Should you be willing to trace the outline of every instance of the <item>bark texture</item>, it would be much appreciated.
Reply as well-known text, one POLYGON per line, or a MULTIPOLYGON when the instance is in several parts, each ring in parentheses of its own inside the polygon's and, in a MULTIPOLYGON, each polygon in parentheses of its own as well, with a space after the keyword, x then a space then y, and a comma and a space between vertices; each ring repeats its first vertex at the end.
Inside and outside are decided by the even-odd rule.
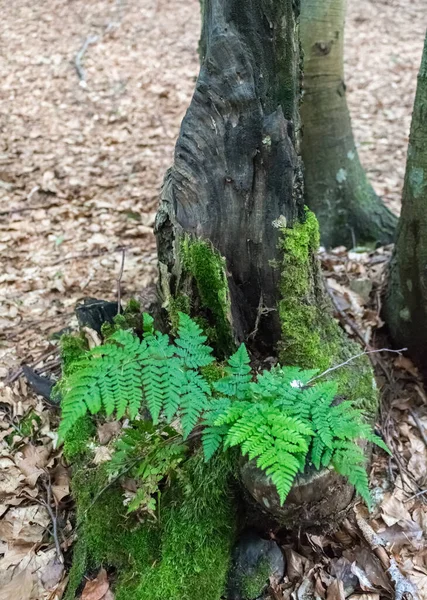
POLYGON ((375 193, 367 178, 359 159, 355 145, 345 91, 343 59, 345 7, 345 0, 301 0, 301 40, 304 53, 304 91, 301 112, 303 126, 302 155, 305 167, 305 187, 306 203, 315 213, 319 221, 322 243, 328 247, 343 245, 358 245, 366 243, 389 243, 393 241, 397 219, 385 206, 375 193))
POLYGON ((402 209, 394 254, 391 263, 385 306, 385 318, 395 343, 400 346, 407 346, 413 357, 427 374, 427 38, 426 38, 420 71, 418 77, 418 83, 412 119, 402 200, 402 209))
MULTIPOLYGON (((228 318, 236 340, 241 341, 251 335, 255 343, 272 347, 280 338, 280 324, 276 308, 279 298, 280 271, 277 267, 279 230, 274 224, 280 219, 290 225, 304 216, 302 195, 300 161, 295 148, 295 125, 298 113, 299 67, 298 45, 295 40, 296 8, 292 0, 249 0, 243 4, 240 0, 205 0, 203 4, 203 31, 201 45, 201 67, 193 98, 182 124, 175 152, 174 164, 165 179, 156 228, 159 254, 161 283, 166 303, 168 294, 175 298, 186 286, 179 253, 184 233, 207 241, 224 257, 230 297, 228 318)), ((209 310, 205 310, 205 319, 212 321, 209 310)))

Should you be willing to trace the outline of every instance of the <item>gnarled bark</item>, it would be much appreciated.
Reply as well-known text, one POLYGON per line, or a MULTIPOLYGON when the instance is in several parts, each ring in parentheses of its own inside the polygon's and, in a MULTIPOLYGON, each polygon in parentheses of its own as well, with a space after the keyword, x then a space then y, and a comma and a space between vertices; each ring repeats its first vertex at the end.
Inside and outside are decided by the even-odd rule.
POLYGON ((385 317, 391 334, 396 344, 408 347, 413 357, 427 374, 427 199, 427 38, 426 38, 420 71, 418 77, 418 83, 412 119, 402 200, 402 208, 394 254, 391 263, 385 306, 385 317))
POLYGON ((351 245, 376 242, 383 244, 393 241, 397 218, 388 210, 374 191, 367 178, 358 156, 352 131, 345 91, 343 58, 345 7, 345 0, 301 0, 301 40, 304 53, 304 92, 301 113, 303 126, 302 155, 305 167, 305 191, 306 203, 315 213, 319 221, 322 243, 328 247, 340 245, 351 245))
MULTIPOLYGON (((204 0, 200 72, 192 101, 182 124, 175 151, 174 163, 166 176, 156 223, 160 284, 164 306, 174 327, 176 310, 184 308, 203 322, 211 343, 221 357, 226 356, 234 342, 247 342, 260 358, 279 354, 283 364, 297 364, 301 367, 325 369, 357 353, 332 318, 329 301, 323 289, 317 258, 318 232, 316 218, 304 209, 300 158, 298 154, 300 67, 296 2, 287 0, 204 0)), ((341 392, 355 399, 364 398, 368 409, 375 410, 376 402, 371 370, 367 360, 361 359, 352 371, 341 375, 341 392)), ((351 487, 343 497, 344 505, 353 494, 351 487)), ((327 498, 318 498, 325 505, 331 504, 327 498)))
POLYGON ((280 219, 290 225, 303 216, 303 201, 301 191, 300 161, 295 148, 295 124, 298 114, 299 62, 297 41, 295 37, 296 17, 292 0, 249 0, 243 4, 238 0, 205 0, 203 8, 203 32, 201 68, 193 98, 182 124, 175 152, 174 164, 166 178, 156 225, 162 289, 169 289, 174 297, 179 293, 184 281, 179 254, 179 245, 185 233, 208 241, 226 260, 231 312, 228 316, 236 339, 241 341, 251 334, 255 342, 272 348, 280 339, 280 325, 276 308, 280 294, 279 285, 280 271, 277 267, 279 230, 274 224, 280 219))

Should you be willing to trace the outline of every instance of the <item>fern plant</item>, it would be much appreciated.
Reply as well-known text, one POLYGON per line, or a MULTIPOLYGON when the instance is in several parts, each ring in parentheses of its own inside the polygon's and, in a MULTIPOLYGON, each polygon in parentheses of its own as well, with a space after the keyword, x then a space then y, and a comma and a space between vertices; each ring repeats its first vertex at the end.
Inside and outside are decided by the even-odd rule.
POLYGON ((127 468, 125 462, 137 459, 138 465, 132 468, 133 475, 139 482, 139 489, 129 508, 142 508, 153 515, 161 482, 178 466, 186 451, 185 441, 196 427, 201 426, 203 452, 207 461, 218 451, 237 446, 271 478, 283 503, 297 475, 309 468, 331 467, 348 479, 369 505, 370 500, 364 453, 358 442, 364 440, 375 443, 389 453, 388 448, 364 420, 361 412, 349 401, 335 403, 338 391, 335 381, 310 384, 317 371, 277 366, 254 377, 251 371, 249 355, 243 343, 228 360, 219 380, 211 382, 203 375, 203 369, 213 362, 212 350, 206 343, 207 339, 199 325, 180 312, 177 336, 173 341, 166 335, 154 330, 152 317, 144 315, 142 340, 128 331, 116 331, 106 343, 86 353, 62 384, 62 420, 58 434, 63 438, 78 419, 88 412, 94 414, 103 411, 120 419, 126 412, 131 420, 138 419, 142 408, 148 409, 153 423, 142 422, 135 430, 129 430, 119 442, 111 464, 112 469, 127 468))
POLYGON ((188 452, 188 447, 174 429, 169 426, 159 427, 148 421, 136 421, 117 441, 115 445, 115 451, 108 465, 108 470, 112 477, 122 476, 125 474, 136 482, 137 490, 127 503, 129 513, 136 510, 156 520, 156 511, 161 493, 161 484, 175 473, 188 452))
POLYGON ((119 330, 110 337, 108 343, 90 350, 78 362, 72 373, 62 384, 62 419, 58 434, 62 440, 77 420, 88 412, 95 414, 104 409, 107 416, 114 414, 119 420, 127 411, 130 419, 135 419, 143 405, 148 408, 154 424, 158 423, 162 413, 169 423, 178 415, 185 438, 189 435, 207 406, 212 390, 199 370, 213 361, 212 352, 200 327, 185 314, 180 314, 180 323, 176 340, 171 344, 169 336, 153 330, 152 320, 145 315, 143 340, 139 340, 132 332, 119 330))

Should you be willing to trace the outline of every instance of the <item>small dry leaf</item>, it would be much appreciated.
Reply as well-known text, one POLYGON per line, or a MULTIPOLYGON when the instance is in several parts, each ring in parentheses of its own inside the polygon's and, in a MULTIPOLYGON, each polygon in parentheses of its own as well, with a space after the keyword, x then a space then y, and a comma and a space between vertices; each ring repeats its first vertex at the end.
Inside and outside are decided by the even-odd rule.
POLYGON ((55 499, 58 503, 65 497, 69 495, 70 491, 70 477, 68 471, 63 465, 59 464, 51 473, 52 487, 52 492, 55 499))
POLYGON ((407 356, 399 355, 394 361, 394 366, 405 371, 406 371, 414 377, 419 379, 419 373, 417 368, 414 364, 407 356))
POLYGON ((34 488, 37 481, 38 477, 44 473, 43 469, 45 468, 48 462, 50 453, 50 446, 35 446, 31 444, 27 444, 23 448, 17 455, 15 459, 16 464, 21 471, 25 476, 27 484, 34 488))
POLYGON ((112 421, 98 426, 97 431, 100 444, 103 445, 107 444, 112 438, 120 432, 121 428, 121 423, 118 421, 112 421))
POLYGON ((394 495, 391 495, 383 501, 382 506, 381 504, 382 517, 385 523, 389 526, 393 525, 400 522, 410 521, 412 520, 410 514, 405 505, 405 504, 394 495))
POLYGON ((52 559, 41 573, 41 582, 44 588, 48 590, 52 590, 61 580, 64 573, 64 565, 55 557, 53 560, 52 559))
POLYGON ((81 600, 103 600, 109 589, 109 584, 106 570, 102 568, 95 579, 90 581, 87 581, 84 588, 82 593, 81 600))

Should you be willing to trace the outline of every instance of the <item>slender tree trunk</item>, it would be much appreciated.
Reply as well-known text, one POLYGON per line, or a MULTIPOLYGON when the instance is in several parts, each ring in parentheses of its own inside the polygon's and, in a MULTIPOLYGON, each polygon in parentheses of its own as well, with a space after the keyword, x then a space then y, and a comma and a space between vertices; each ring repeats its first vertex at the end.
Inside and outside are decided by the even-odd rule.
POLYGON ((426 38, 420 71, 418 77, 418 84, 413 112, 402 201, 402 210, 398 228, 396 245, 391 263, 388 288, 385 305, 385 317, 395 344, 407 346, 418 364, 427 372, 427 203, 427 38, 426 38))
POLYGON ((345 7, 345 0, 301 0, 301 40, 304 53, 304 91, 301 115, 303 124, 302 155, 305 167, 305 185, 306 203, 315 213, 319 221, 322 243, 327 246, 348 245, 377 242, 383 244, 393 241, 397 219, 385 206, 375 193, 367 178, 358 156, 353 136, 345 92, 343 58, 345 7))

